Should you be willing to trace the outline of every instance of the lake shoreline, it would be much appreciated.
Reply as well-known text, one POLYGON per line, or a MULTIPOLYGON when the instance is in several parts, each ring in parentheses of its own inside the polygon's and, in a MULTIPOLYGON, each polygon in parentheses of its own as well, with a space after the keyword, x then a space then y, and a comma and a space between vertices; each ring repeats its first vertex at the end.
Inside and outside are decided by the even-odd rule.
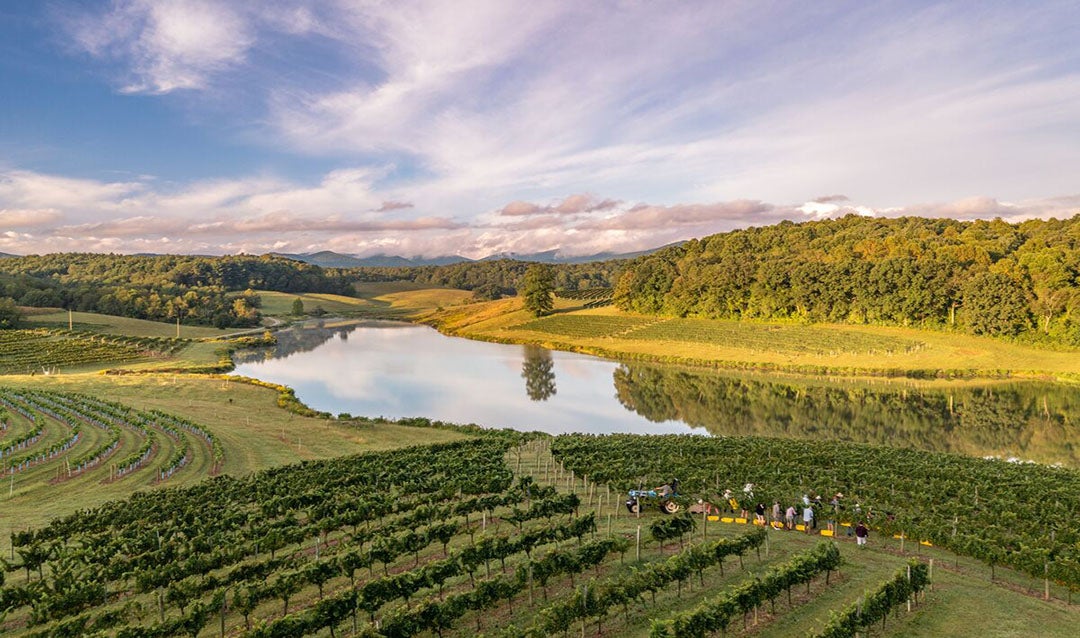
MULTIPOLYGON (((548 349, 589 355, 620 361, 681 365, 710 370, 725 370, 738 372, 779 373, 821 378, 840 377, 854 379, 864 378, 891 379, 912 381, 1013 380, 1030 380, 1069 384, 1080 384, 1080 371, 1072 372, 1034 369, 969 367, 852 365, 833 365, 814 363, 785 363, 752 358, 736 359, 685 356, 661 353, 669 344, 659 341, 648 342, 645 351, 574 342, 561 339, 535 338, 526 334, 508 334, 505 321, 498 321, 498 316, 485 318, 475 322, 461 320, 461 315, 445 311, 436 311, 412 316, 410 321, 432 327, 444 335, 493 343, 540 346, 548 349), (486 327, 486 322, 499 324, 496 328, 486 327)), ((506 310, 501 315, 522 314, 514 310, 506 310)))

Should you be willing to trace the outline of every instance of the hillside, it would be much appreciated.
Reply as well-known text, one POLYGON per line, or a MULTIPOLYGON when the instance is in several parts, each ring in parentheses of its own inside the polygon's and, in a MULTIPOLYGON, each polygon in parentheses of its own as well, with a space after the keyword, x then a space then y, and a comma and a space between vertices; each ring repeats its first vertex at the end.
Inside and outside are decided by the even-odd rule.
POLYGON ((968 222, 910 217, 893 219, 850 216, 839 219, 795 224, 789 222, 709 236, 629 262, 616 287, 614 299, 620 309, 653 315, 720 319, 797 320, 816 322, 957 328, 970 333, 1080 346, 1080 216, 1067 220, 1032 220, 1013 225, 1000 220, 968 222))

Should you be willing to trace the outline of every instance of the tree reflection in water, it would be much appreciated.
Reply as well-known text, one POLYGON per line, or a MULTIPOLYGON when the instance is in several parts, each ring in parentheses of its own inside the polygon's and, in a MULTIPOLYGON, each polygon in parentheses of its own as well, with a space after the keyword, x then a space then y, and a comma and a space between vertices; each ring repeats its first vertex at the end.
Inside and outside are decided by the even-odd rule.
POLYGON ((545 401, 557 393, 551 353, 546 349, 526 344, 524 348, 524 358, 521 375, 525 380, 526 392, 529 398, 534 401, 545 401))

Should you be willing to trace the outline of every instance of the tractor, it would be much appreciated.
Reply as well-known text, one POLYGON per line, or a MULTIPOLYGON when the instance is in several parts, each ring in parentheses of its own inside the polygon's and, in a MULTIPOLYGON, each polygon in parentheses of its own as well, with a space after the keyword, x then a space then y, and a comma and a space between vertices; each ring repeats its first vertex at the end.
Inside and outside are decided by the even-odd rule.
POLYGON ((681 509, 681 505, 675 499, 679 496, 678 492, 679 480, 674 478, 671 482, 662 486, 647 490, 641 489, 628 491, 629 498, 625 503, 628 510, 632 513, 637 514, 643 505, 654 502, 658 505, 661 511, 668 514, 675 514, 681 509))

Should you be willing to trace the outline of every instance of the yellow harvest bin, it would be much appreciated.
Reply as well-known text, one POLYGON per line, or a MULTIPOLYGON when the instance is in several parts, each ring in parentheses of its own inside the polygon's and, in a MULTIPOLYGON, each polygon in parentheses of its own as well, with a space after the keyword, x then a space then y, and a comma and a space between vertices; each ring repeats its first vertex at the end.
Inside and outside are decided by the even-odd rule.
POLYGON ((707 518, 708 521, 719 521, 720 517, 716 515, 708 515, 707 518))
POLYGON ((832 530, 824 529, 819 532, 821 536, 825 536, 830 537, 834 536, 834 534, 832 530))
POLYGON ((893 537, 895 539, 903 539, 904 537, 903 535, 899 534, 894 534, 893 537))
POLYGON ((735 519, 731 517, 722 517, 720 522, 727 523, 732 523, 736 520, 735 519))
POLYGON ((744 518, 738 517, 734 519, 734 522, 738 524, 746 524, 748 519, 744 518))
POLYGON ((805 531, 807 527, 803 524, 796 524, 794 528, 798 531, 805 531))
POLYGON ((784 524, 776 521, 772 521, 771 526, 775 529, 782 529, 784 528, 784 524))
POLYGON ((929 547, 933 547, 932 542, 924 540, 922 540, 921 542, 920 540, 920 545, 926 546, 929 547))
POLYGON ((841 525, 843 527, 851 527, 851 523, 842 522, 841 525))

